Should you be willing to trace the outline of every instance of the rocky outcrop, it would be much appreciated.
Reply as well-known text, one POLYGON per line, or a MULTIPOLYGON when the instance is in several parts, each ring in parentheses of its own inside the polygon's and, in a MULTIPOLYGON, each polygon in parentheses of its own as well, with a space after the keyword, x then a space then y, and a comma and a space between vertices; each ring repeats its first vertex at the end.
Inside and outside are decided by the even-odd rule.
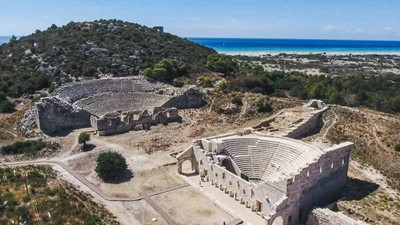
POLYGON ((35 128, 37 128, 35 114, 36 116, 36 108, 31 108, 31 109, 26 111, 23 117, 18 125, 18 130, 22 132, 27 135, 28 135, 32 134, 35 128))
POLYGON ((360 221, 355 220, 339 212, 334 212, 328 209, 324 208, 325 209, 319 208, 318 209, 314 209, 309 215, 307 223, 307 225, 368 225, 367 223, 360 221))
POLYGON ((193 108, 199 108, 205 105, 206 103, 204 99, 203 98, 203 94, 199 89, 194 86, 189 87, 182 90, 163 105, 162 107, 167 108, 169 108, 174 107, 178 109, 193 108))
POLYGON ((38 126, 44 133, 49 134, 67 129, 82 127, 86 127, 90 126, 90 113, 80 108, 73 107, 72 105, 65 102, 57 98, 53 97, 44 98, 39 102, 35 105, 36 109, 36 122, 38 126))

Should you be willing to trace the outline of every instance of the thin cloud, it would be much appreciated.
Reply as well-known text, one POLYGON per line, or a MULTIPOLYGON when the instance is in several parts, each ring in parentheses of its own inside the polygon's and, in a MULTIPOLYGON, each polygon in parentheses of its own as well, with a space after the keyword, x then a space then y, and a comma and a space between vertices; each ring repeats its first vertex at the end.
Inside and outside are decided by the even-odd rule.
POLYGON ((324 28, 323 28, 322 32, 323 30, 323 33, 330 33, 336 31, 339 27, 332 25, 330 25, 328 26, 324 28))
POLYGON ((57 19, 57 17, 53 16, 45 15, 43 16, 42 17, 42 18, 47 19, 57 19))
POLYGON ((394 32, 393 27, 389 26, 388 26, 384 28, 384 31, 387 33, 393 33, 394 32))
POLYGON ((347 32, 351 34, 357 34, 364 33, 367 31, 361 28, 356 28, 358 29, 351 30, 347 32))

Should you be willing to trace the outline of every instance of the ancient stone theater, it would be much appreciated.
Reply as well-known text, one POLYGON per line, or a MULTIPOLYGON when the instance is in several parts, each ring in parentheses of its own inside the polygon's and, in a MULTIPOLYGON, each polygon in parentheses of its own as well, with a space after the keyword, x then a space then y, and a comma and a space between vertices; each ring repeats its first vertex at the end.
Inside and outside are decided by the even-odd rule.
POLYGON ((93 126, 99 135, 108 135, 121 133, 133 130, 147 129, 152 126, 158 124, 166 124, 172 122, 179 122, 183 119, 179 116, 177 109, 188 108, 196 108, 204 105, 203 95, 199 90, 192 86, 181 88, 177 88, 157 82, 151 82, 140 76, 127 78, 112 78, 91 80, 64 86, 54 91, 50 97, 43 98, 36 105, 36 121, 39 128, 45 133, 50 134, 67 129, 72 129, 93 126))
MULTIPOLYGON (((177 156, 178 162, 178 172, 182 174, 182 163, 188 160, 191 162, 192 168, 200 177, 203 182, 209 182, 224 194, 228 195, 236 200, 238 205, 242 204, 243 210, 247 207, 256 215, 262 217, 267 225, 298 224, 306 221, 309 213, 313 208, 326 205, 337 199, 340 195, 340 190, 346 185, 349 162, 349 153, 354 143, 347 142, 323 148, 292 138, 291 132, 287 132, 282 135, 275 135, 259 132, 252 127, 241 131, 202 139, 194 140, 192 146, 188 148, 177 156)), ((307 122, 303 121, 296 126, 296 135, 300 135, 299 130, 308 131, 316 126, 316 122, 307 122)), ((317 121, 314 117, 310 116, 308 121, 317 121)), ((304 106, 311 111, 311 104, 304 106)), ((321 111, 318 106, 316 110, 321 111)))

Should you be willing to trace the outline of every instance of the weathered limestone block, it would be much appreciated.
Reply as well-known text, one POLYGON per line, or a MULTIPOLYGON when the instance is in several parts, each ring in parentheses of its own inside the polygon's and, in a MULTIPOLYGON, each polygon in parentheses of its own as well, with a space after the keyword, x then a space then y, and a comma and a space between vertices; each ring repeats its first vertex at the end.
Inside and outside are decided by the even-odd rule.
POLYGON ((36 103, 36 122, 38 126, 44 133, 51 134, 55 132, 61 131, 64 129, 69 129, 90 126, 90 113, 84 110, 79 108, 75 108, 71 105, 58 99, 58 98, 51 97, 49 98, 43 98, 40 102, 36 103))
POLYGON ((308 218, 307 225, 367 225, 367 223, 360 221, 355 220, 339 212, 334 212, 328 209, 323 209, 319 208, 314 210, 310 213, 308 218))

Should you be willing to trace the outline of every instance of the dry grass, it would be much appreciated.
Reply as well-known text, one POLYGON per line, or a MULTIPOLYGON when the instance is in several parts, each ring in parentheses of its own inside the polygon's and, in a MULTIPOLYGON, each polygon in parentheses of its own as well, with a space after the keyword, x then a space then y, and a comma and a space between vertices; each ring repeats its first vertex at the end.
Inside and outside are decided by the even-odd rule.
POLYGON ((390 115, 369 110, 352 111, 344 108, 336 108, 332 111, 339 116, 339 122, 334 126, 332 128, 327 135, 327 138, 334 143, 338 143, 346 140, 354 142, 355 146, 352 152, 352 158, 356 159, 361 162, 372 166, 382 172, 388 179, 388 183, 395 189, 400 190, 400 153, 395 151, 394 148, 395 143, 400 140, 400 115, 390 115))

